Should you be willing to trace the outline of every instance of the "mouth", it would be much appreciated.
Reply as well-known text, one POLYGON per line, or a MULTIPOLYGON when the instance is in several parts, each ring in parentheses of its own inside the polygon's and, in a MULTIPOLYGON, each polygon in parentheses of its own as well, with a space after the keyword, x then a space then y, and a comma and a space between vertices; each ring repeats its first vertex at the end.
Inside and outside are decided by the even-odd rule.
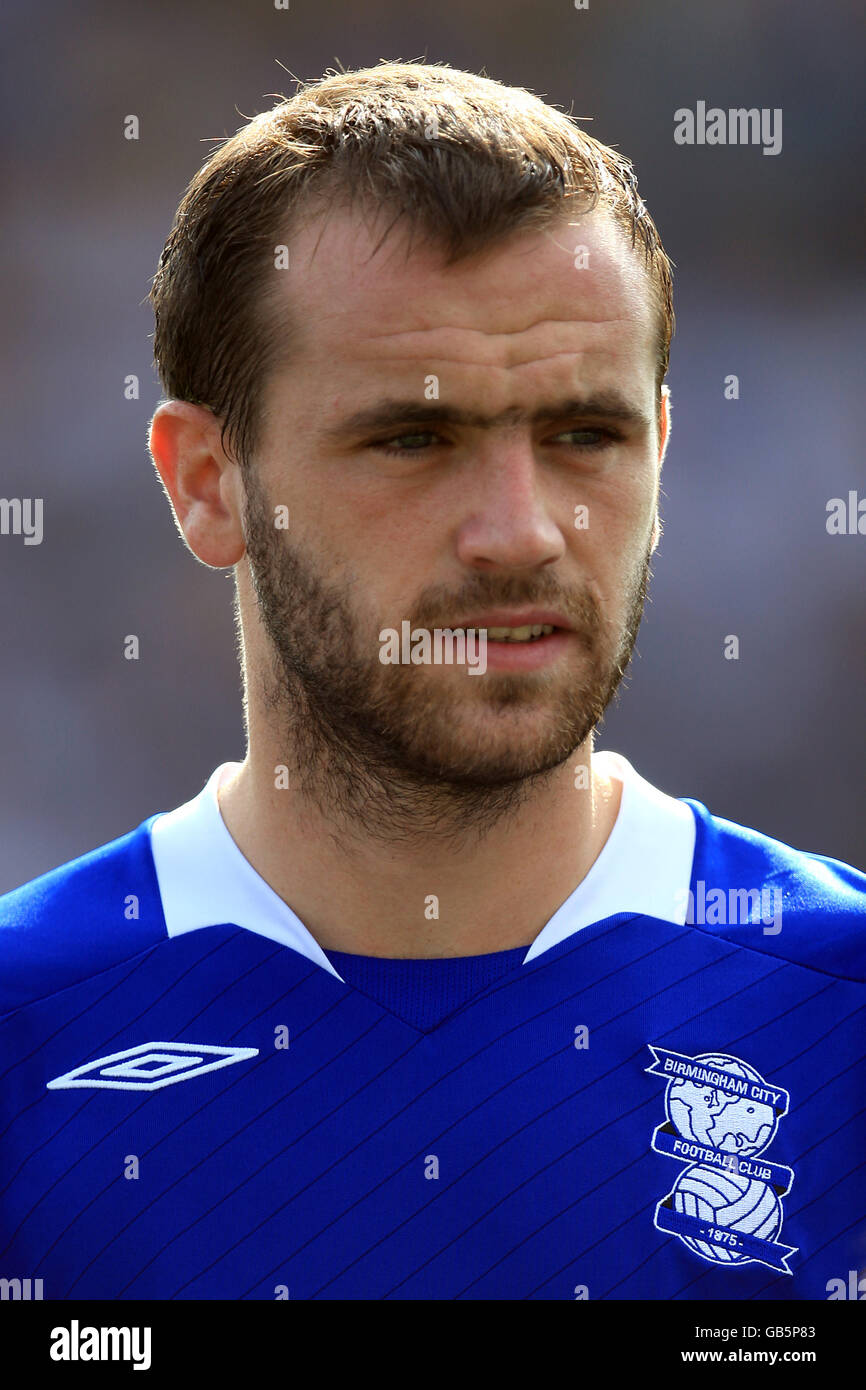
POLYGON ((518 644, 530 644, 539 642, 556 635, 563 635, 572 631, 563 616, 557 613, 537 610, 522 611, 492 611, 478 615, 459 625, 462 629, 472 628, 486 634, 487 643, 518 644))
POLYGON ((573 654, 577 634, 562 615, 547 611, 512 611, 482 613, 459 625, 463 630, 472 629, 484 636, 487 669, 493 672, 517 674, 530 674, 550 670, 573 654))
POLYGON ((551 635, 557 630, 554 625, 539 624, 537 625, 525 625, 517 627, 491 626, 486 629, 487 638, 488 642, 521 643, 534 642, 544 637, 551 635))

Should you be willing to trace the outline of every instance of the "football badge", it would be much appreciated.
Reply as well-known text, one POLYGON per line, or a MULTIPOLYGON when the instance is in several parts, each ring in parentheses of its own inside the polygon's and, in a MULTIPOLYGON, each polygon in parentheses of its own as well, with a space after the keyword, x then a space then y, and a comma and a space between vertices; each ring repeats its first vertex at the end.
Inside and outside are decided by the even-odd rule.
POLYGON ((644 1071, 666 1079, 665 1104, 667 1119, 654 1130, 651 1147, 655 1152, 686 1163, 669 1192, 656 1206, 654 1224, 659 1231, 678 1237, 687 1248, 706 1261, 727 1266, 760 1263, 787 1274, 793 1273, 786 1262, 798 1249, 778 1242, 783 1220, 782 1198, 789 1192, 795 1176, 791 1168, 761 1157, 777 1133, 779 1121, 788 1111, 789 1095, 782 1087, 768 1082, 750 1065, 731 1055, 708 1053, 692 1057, 649 1044, 654 1061, 644 1071))

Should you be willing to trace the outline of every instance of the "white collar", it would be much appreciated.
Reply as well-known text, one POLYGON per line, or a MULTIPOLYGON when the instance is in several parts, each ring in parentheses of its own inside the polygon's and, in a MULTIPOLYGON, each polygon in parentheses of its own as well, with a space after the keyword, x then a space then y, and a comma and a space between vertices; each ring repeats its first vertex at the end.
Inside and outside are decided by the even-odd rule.
MULTIPOLYGON (((642 778, 625 758, 608 750, 592 754, 595 768, 622 781, 622 797, 615 825, 590 871, 541 930, 522 961, 526 964, 584 927, 620 913, 634 913, 681 925, 685 922, 696 834, 693 811, 686 803, 666 795, 642 778)), ((218 809, 217 789, 222 779, 237 771, 239 764, 229 762, 218 766, 199 795, 178 808, 155 818, 151 826, 151 843, 167 932, 170 937, 213 925, 232 924, 286 945, 342 980, 310 931, 245 858, 231 836, 218 809)))

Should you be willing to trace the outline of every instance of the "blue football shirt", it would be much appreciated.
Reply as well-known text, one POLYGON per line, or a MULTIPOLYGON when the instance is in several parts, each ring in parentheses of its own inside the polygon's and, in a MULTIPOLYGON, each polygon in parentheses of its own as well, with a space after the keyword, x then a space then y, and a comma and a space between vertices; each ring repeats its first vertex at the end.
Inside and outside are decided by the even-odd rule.
POLYGON ((618 819, 595 865, 527 948, 449 959, 384 960, 325 950, 240 853, 220 817, 216 788, 237 765, 223 764, 191 802, 0 898, 0 1277, 41 1282, 45 1299, 826 1299, 833 1283, 866 1268, 866 1061, 864 1043, 866 876, 837 860, 801 852, 655 789, 616 753, 594 755, 624 785, 618 819))

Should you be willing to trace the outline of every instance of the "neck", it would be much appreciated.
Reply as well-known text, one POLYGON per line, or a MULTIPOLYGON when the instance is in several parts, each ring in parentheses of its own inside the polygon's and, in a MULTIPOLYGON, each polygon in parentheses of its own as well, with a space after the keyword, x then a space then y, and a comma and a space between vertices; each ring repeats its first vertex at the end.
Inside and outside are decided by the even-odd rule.
POLYGON ((311 791, 309 778, 288 777, 289 786, 276 786, 275 769, 280 763, 275 742, 251 738, 247 758, 219 790, 220 810, 230 834, 254 868, 299 917, 323 949, 373 956, 432 957, 481 954, 530 945, 556 910, 585 877, 606 842, 618 814, 621 788, 618 780, 604 776, 594 764, 591 735, 559 769, 517 785, 508 797, 490 798, 486 815, 448 818, 444 801, 438 815, 412 820, 407 789, 393 788, 391 821, 342 808, 328 814, 326 798, 311 791), (586 786, 575 787, 575 767, 586 767, 586 786))

